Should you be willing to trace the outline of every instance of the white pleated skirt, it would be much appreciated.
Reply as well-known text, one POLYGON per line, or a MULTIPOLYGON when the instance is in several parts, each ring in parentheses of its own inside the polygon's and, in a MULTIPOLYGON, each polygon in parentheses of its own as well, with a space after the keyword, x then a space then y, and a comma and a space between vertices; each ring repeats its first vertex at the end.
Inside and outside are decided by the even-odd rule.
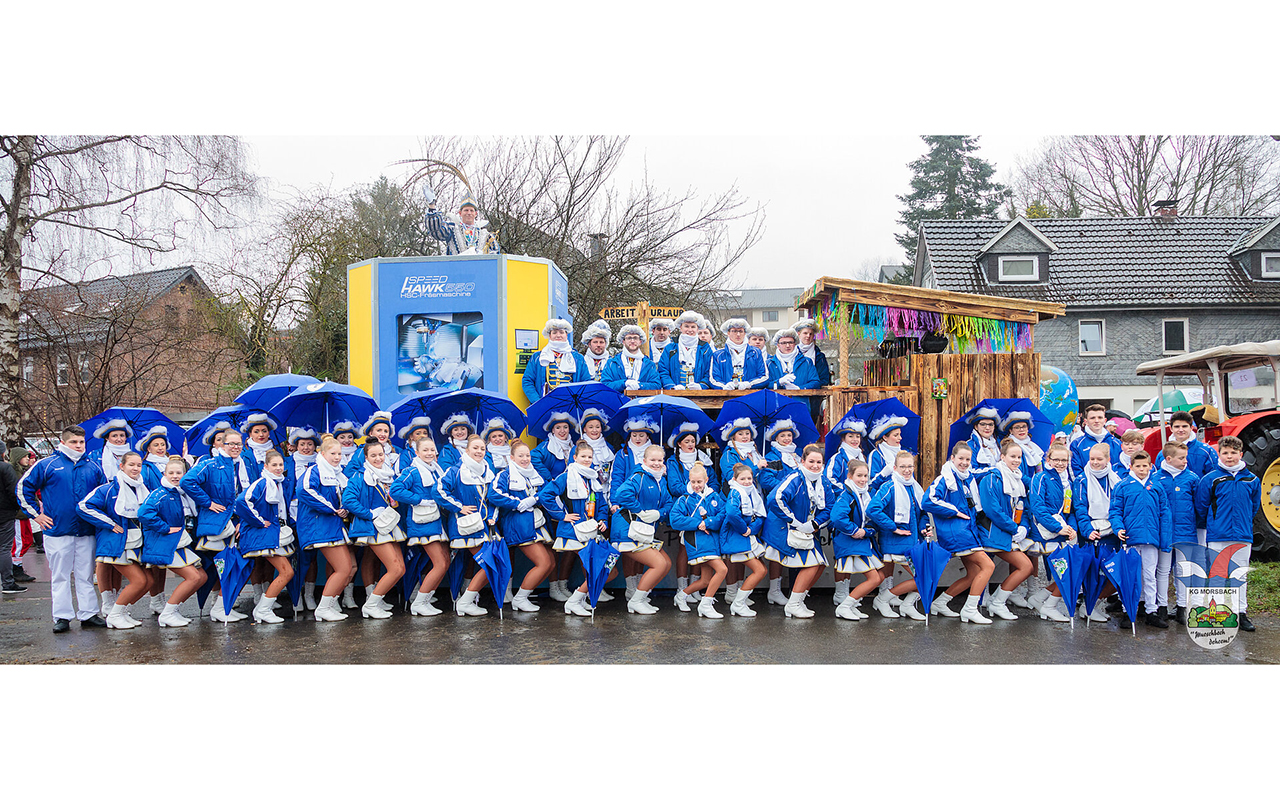
POLYGON ((776 549, 771 546, 765 545, 764 558, 789 568, 802 568, 827 564, 822 548, 818 546, 808 550, 797 550, 795 556, 784 556, 776 549))
POLYGON ((868 556, 854 556, 837 559, 835 563, 835 570, 840 573, 855 574, 861 574, 880 569, 884 566, 884 562, 873 554, 868 556))

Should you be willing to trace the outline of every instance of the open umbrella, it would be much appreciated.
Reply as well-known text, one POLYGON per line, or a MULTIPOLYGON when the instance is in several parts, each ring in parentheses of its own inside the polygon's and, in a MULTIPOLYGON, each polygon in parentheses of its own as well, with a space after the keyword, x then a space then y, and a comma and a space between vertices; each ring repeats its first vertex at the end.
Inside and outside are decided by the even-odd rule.
POLYGON ((621 553, 606 540, 597 538, 590 541, 578 551, 585 571, 588 589, 588 602, 592 609, 592 618, 594 621, 594 612, 600 595, 603 590, 609 574, 620 557, 621 553))
MULTIPOLYGON (((444 388, 436 388, 412 393, 402 398, 386 409, 391 414, 392 442, 402 446, 408 444, 398 436, 398 431, 416 417, 428 417, 427 408, 432 399, 450 391, 444 388)), ((364 418, 356 422, 362 424, 364 418)))
POLYGON ((1088 549, 1077 544, 1061 546, 1052 553, 1044 556, 1048 573, 1058 587, 1074 627, 1076 599, 1079 595, 1085 579, 1085 573, 1094 559, 1088 549))
MULTIPOLYGON (((918 452, 920 421, 920 416, 905 406, 901 401, 894 398, 885 399, 856 404, 850 411, 856 413, 856 418, 862 420, 866 425, 868 432, 872 430, 877 422, 888 417, 903 417, 909 421, 902 428, 902 436, 901 447, 908 452, 918 452)), ((867 441, 866 447, 871 448, 871 442, 867 441)))
MULTIPOLYGON (((799 450, 808 444, 818 441, 819 435, 813 424, 809 404, 767 389, 761 389, 750 394, 725 401, 717 417, 717 425, 721 427, 735 419, 749 418, 757 428, 756 446, 762 453, 767 449, 764 437, 767 428, 775 422, 784 419, 790 420, 796 425, 798 432, 794 443, 799 450)), ((715 434, 719 439, 719 429, 715 434)))
POLYGON ((420 584, 430 561, 423 546, 412 546, 402 545, 403 556, 405 571, 401 581, 401 591, 406 607, 408 607, 414 592, 420 584))
POLYGON ((265 376, 240 393, 235 399, 234 403, 268 409, 286 397, 296 388, 320 382, 318 378, 303 374, 285 373, 265 376))
MULTIPOLYGON (((950 553, 934 541, 923 541, 910 548, 908 554, 913 566, 916 588, 922 599, 922 603, 927 609, 934 599, 940 579, 951 557, 950 553)), ((931 614, 926 612, 926 625, 931 614)))
POLYGON ((598 381, 588 381, 560 385, 531 405, 526 411, 529 433, 539 438, 545 438, 544 427, 553 413, 568 413, 578 420, 586 409, 594 408, 602 410, 612 420, 620 407, 627 402, 627 396, 598 381))
MULTIPOLYGON (((1201 387, 1188 386, 1166 392, 1162 396, 1166 419, 1171 414, 1178 411, 1188 411, 1202 404, 1204 392, 1201 387)), ((1141 406, 1133 415, 1133 421, 1140 422, 1159 417, 1159 407, 1157 403, 1157 398, 1154 397, 1141 406)))
POLYGON ((672 394, 661 394, 632 399, 620 407, 610 423, 610 428, 614 430, 622 430, 623 423, 628 419, 640 417, 647 417, 657 421, 660 429, 656 442, 664 442, 668 434, 684 423, 692 423, 698 426, 698 436, 700 437, 710 431, 714 424, 704 411, 689 399, 672 394))
POLYGON ((1102 562, 1103 569, 1108 579, 1116 588, 1125 611, 1130 619, 1134 635, 1136 636, 1136 620, 1138 604, 1142 596, 1142 558, 1136 549, 1125 547, 1102 562))
MULTIPOLYGON (((427 414, 437 426, 444 423, 453 414, 465 414, 477 432, 481 430, 490 419, 501 416, 518 436, 524 431, 526 422, 524 413, 506 396, 488 390, 472 388, 445 393, 432 398, 426 405, 427 414)), ((447 444, 448 436, 435 429, 432 433, 440 444, 447 444)))
POLYGON ((132 429, 131 443, 135 441, 153 427, 158 425, 166 428, 171 450, 178 452, 186 432, 162 412, 150 407, 112 407, 81 423, 86 432, 86 452, 100 451, 105 441, 94 436, 94 431, 106 421, 123 419, 132 429))
POLYGON ((244 558, 236 547, 228 547, 216 555, 214 559, 214 566, 217 572, 221 589, 224 614, 230 614, 233 606, 249 580, 253 565, 250 561, 244 558))
POLYGON ((503 606, 506 592, 511 580, 512 568, 507 544, 499 538, 492 538, 482 544, 476 555, 476 560, 485 573, 498 605, 501 619, 503 614, 503 606))
MULTIPOLYGON (((234 404, 218 408, 191 426, 186 433, 187 452, 193 455, 207 455, 211 450, 203 441, 204 434, 219 422, 227 421, 237 431, 251 414, 264 413, 263 409, 239 404, 234 404)), ((272 439, 276 440, 283 435, 283 430, 272 431, 272 439)))
POLYGON ((330 431, 332 425, 341 420, 364 421, 379 409, 375 400, 364 391, 351 385, 326 381, 313 383, 298 387, 274 405, 270 412, 282 425, 296 427, 311 427, 318 431, 330 431))
MULTIPOLYGON (((965 421, 980 408, 993 408, 1003 418, 1013 411, 1025 411, 1031 415, 1029 436, 1033 442, 1043 450, 1047 450, 1051 443, 1055 428, 1053 424, 1033 402, 1024 398, 998 398, 984 400, 963 413, 960 418, 950 426, 949 433, 948 454, 957 442, 968 441, 973 429, 973 423, 965 421)), ((1003 438, 997 434, 997 439, 1003 438)))

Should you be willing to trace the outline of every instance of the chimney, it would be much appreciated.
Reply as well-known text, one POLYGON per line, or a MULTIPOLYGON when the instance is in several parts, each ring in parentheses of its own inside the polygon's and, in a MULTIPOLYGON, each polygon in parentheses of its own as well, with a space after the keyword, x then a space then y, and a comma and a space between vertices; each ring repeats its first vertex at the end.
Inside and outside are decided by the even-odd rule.
POLYGON ((1177 206, 1178 200, 1176 197, 1171 199, 1161 200, 1154 203, 1154 207, 1157 211, 1157 215, 1164 218, 1174 218, 1178 216, 1177 206))

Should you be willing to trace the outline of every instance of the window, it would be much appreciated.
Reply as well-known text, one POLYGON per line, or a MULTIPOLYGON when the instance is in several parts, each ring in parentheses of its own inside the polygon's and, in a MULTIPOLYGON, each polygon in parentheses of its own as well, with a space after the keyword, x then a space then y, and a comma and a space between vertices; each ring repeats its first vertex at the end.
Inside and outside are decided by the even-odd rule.
POLYGON ((1032 282, 1039 281, 1038 256, 1020 256, 1010 257, 1000 256, 998 260, 998 281, 1003 282, 1032 282))
POLYGON ((1079 335, 1080 347, 1079 354, 1083 356, 1096 356, 1105 355, 1105 320, 1079 320, 1079 335))
POLYGON ((59 386, 65 386, 69 385, 68 362, 65 355, 61 354, 57 355, 56 370, 56 384, 59 386))
POLYGON ((80 376, 80 380, 82 384, 87 384, 91 382, 92 378, 92 373, 90 367, 90 360, 88 352, 80 352, 77 357, 77 365, 80 376))
POLYGON ((1165 319, 1162 324, 1163 330, 1163 353, 1168 354, 1184 353, 1188 351, 1188 319, 1165 319))
POLYGON ((31 357, 26 357, 23 361, 23 366, 22 377, 24 382, 29 383, 33 382, 34 372, 34 359, 31 357))
POLYGON ((779 311, 763 311, 763 322, 767 323, 770 322, 777 322, 779 317, 779 311))
POLYGON ((1280 278, 1280 253, 1272 252, 1270 253, 1263 253, 1261 259, 1261 276, 1265 278, 1280 278))
POLYGON ((179 320, 178 309, 172 305, 166 305, 164 308, 164 312, 165 324, 171 328, 177 327, 179 320))

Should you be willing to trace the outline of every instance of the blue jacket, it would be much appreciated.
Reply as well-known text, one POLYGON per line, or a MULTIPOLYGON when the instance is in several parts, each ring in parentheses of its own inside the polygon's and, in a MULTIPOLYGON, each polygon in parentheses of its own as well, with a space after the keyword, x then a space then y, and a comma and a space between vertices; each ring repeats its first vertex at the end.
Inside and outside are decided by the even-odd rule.
MULTIPOLYGON (((675 499, 686 495, 689 476, 689 470, 685 468, 679 457, 678 452, 668 456, 666 460, 666 472, 665 481, 668 493, 675 499)), ((718 492, 720 483, 715 463, 707 464, 703 464, 708 476, 707 487, 718 492)))
MULTIPOLYGON (((996 462, 1000 459, 996 455, 994 460, 989 460, 993 456, 981 446, 981 441, 975 430, 970 435, 967 441, 972 451, 973 456, 971 461, 970 472, 974 478, 980 481, 988 474, 996 469, 996 462)), ((1001 440, 998 434, 996 437, 997 445, 1001 440)))
MULTIPOLYGON (((722 448, 721 456, 719 462, 720 480, 726 484, 732 481, 733 473, 733 468, 739 461, 743 461, 752 468, 753 479, 758 480, 761 469, 752 462, 743 458, 730 442, 722 448)), ((761 488, 762 495, 769 493, 761 488)))
POLYGON ((1127 478, 1116 487, 1111 496, 1110 513, 1111 528, 1118 533, 1124 531, 1127 545, 1154 545, 1167 552, 1171 549, 1172 537, 1169 507, 1163 490, 1157 481, 1149 475, 1145 485, 1132 476, 1127 478))
POLYGON ((1095 445, 1101 443, 1107 443, 1111 451, 1111 463, 1114 465, 1119 463, 1119 457, 1122 451, 1120 439, 1108 432, 1101 442, 1096 440, 1086 432, 1085 435, 1070 443, 1071 459, 1071 473, 1073 477, 1079 477, 1082 473, 1089 460, 1089 450, 1095 445))
POLYGON ((720 549, 723 540, 722 531, 726 509, 725 497, 718 492, 707 489, 705 495, 687 493, 674 501, 670 511, 670 525, 676 530, 685 532, 689 561, 709 556, 728 555, 720 549), (705 523, 706 531, 700 530, 698 526, 705 523))
MULTIPOLYGON (((606 362, 602 376, 602 382, 619 392, 625 392, 627 388, 626 384, 627 378, 622 359, 622 353, 616 353, 606 362)), ((640 390, 658 390, 662 388, 662 380, 660 372, 652 359, 642 354, 638 383, 640 390)))
MULTIPOLYGON (((796 389, 816 389, 821 385, 819 375, 812 362, 805 356, 797 351, 793 363, 796 389)), ((772 389, 784 389, 788 388, 779 384, 780 379, 785 374, 781 361, 776 354, 769 356, 767 363, 769 381, 768 386, 772 389)))
POLYGON ((1199 477, 1187 467, 1175 477, 1164 469, 1153 470, 1152 475, 1162 488, 1169 506, 1171 526, 1171 544, 1197 542, 1196 531, 1199 526, 1195 504, 1195 492, 1199 477))
MULTIPOLYGON (((664 389, 671 389, 686 385, 683 369, 679 357, 679 346, 677 342, 669 346, 664 350, 659 362, 659 371, 664 389)), ((699 388, 710 389, 710 369, 714 354, 710 343, 699 341, 695 349, 693 377, 699 388)))
POLYGON ((298 515, 296 534, 301 545, 305 547, 344 541, 344 521, 335 513, 343 507, 341 494, 337 486, 328 486, 321 483, 318 466, 313 464, 302 472, 296 497, 298 501, 298 515))
MULTIPOLYGON (((835 492, 841 491, 849 476, 848 471, 851 458, 843 446, 839 446, 828 461, 824 473, 826 479, 835 492)), ((865 456, 860 449, 853 453, 855 460, 866 462, 865 456)))
POLYGON ((436 488, 438 500, 442 508, 450 512, 446 521, 446 530, 451 540, 481 537, 482 532, 465 535, 459 533, 456 518, 464 506, 474 506, 488 525, 496 523, 498 508, 488 498, 492 483, 496 477, 487 466, 483 480, 483 496, 480 484, 465 482, 463 478, 460 466, 451 467, 439 481, 436 488))
MULTIPOLYGON (((788 527, 810 521, 818 528, 828 525, 836 499, 834 491, 822 480, 818 480, 818 487, 823 490, 824 508, 813 509, 807 481, 798 470, 789 473, 765 500, 767 515, 764 527, 764 541, 785 557, 798 555, 798 551, 787 544, 788 527)), ((815 547, 819 546, 815 529, 815 547)))
POLYGON ((143 460, 143 467, 141 476, 145 485, 149 491, 153 491, 160 486, 160 482, 163 477, 163 467, 146 460, 146 456, 144 453, 143 460))
POLYGON ((532 355, 527 363, 521 384, 523 392, 531 404, 540 399, 549 391, 557 386, 569 383, 591 381, 593 378, 584 357, 576 351, 571 350, 575 370, 571 373, 562 373, 553 365, 545 368, 540 361, 540 351, 532 355), (551 386, 547 386, 549 369, 555 373, 551 386))
MULTIPOLYGON (((392 466, 393 471, 398 475, 409 462, 414 458, 413 454, 399 448, 389 441, 384 444, 384 450, 392 466)), ((344 474, 351 480, 357 479, 363 476, 366 457, 362 446, 358 446, 350 461, 342 469, 344 474)), ((447 449, 457 449, 447 444, 439 447, 439 460, 443 468, 447 449)))
MULTIPOLYGON (((760 491, 766 494, 776 488, 787 475, 796 471, 798 467, 789 466, 784 459, 784 454, 771 444, 765 455, 766 467, 757 470, 756 477, 760 485, 760 491)), ((833 495, 837 497, 842 487, 833 484, 830 488, 833 495)), ((799 453, 797 453, 797 464, 799 453)))
MULTIPOLYGON (((1196 477, 1200 477, 1216 468, 1217 454, 1212 448, 1195 438, 1193 438, 1186 443, 1188 448, 1186 469, 1193 473, 1196 477)), ((1156 457, 1153 469, 1159 469, 1164 461, 1164 455, 1161 451, 1156 457)))
POLYGON ((60 451, 55 450, 53 454, 37 461, 18 481, 16 491, 18 503, 31 520, 39 515, 41 507, 53 521, 53 526, 44 530, 43 535, 51 537, 68 536, 95 536, 95 529, 77 513, 78 502, 106 480, 100 466, 87 454, 74 462, 60 451), (41 497, 37 502, 37 491, 41 497))
POLYGON ((534 541, 539 533, 535 523, 537 514, 534 509, 519 512, 518 507, 521 500, 528 497, 537 497, 539 489, 546 484, 542 483, 536 488, 528 486, 521 490, 512 490, 510 484, 512 475, 511 469, 507 468, 498 473, 490 491, 489 500, 498 510, 498 526, 500 533, 508 545, 518 546, 534 541))
MULTIPOLYGON (((620 488, 632 475, 641 470, 640 463, 636 460, 628 442, 619 448, 611 464, 606 498, 610 506, 618 504, 614 496, 620 488)), ((666 483, 664 475, 664 488, 666 483)))
MULTIPOLYGON (((568 540, 577 540, 573 528, 573 523, 564 522, 564 517, 569 513, 579 514, 580 520, 586 519, 590 497, 582 499, 571 499, 566 497, 567 485, 567 476, 562 472, 557 478, 544 484, 538 494, 539 503, 550 517, 558 522, 555 536, 568 540), (569 506, 567 510, 565 504, 566 500, 569 506)), ((591 518, 607 523, 609 518, 608 506, 603 496, 597 496, 591 518)))
POLYGON ((161 486, 150 493, 139 509, 139 522, 143 535, 143 547, 140 556, 142 563, 163 566, 171 563, 185 531, 186 518, 179 490, 161 486), (171 528, 180 528, 178 532, 170 533, 171 528))
POLYGON ((714 350, 709 378, 712 388, 724 390, 728 381, 735 380, 746 382, 747 385, 739 388, 746 390, 765 388, 769 381, 768 369, 763 356, 756 348, 746 346, 741 374, 738 378, 734 377, 732 354, 727 345, 715 351, 714 350))
MULTIPOLYGON (((298 478, 309 464, 298 467, 295 454, 284 456, 285 470, 285 482, 290 500, 290 518, 296 521, 297 513, 297 500, 298 478)), ((320 458, 317 453, 316 459, 320 458)))
POLYGON ((547 449, 547 440, 543 440, 531 453, 532 463, 538 474, 542 476, 545 482, 549 483, 563 474, 572 457, 573 445, 571 445, 568 459, 560 460, 547 449))
POLYGON ((908 523, 901 525, 894 521, 895 509, 895 494, 894 483, 891 478, 875 493, 867 510, 867 516, 877 533, 877 543, 880 554, 906 554, 918 542, 926 527, 926 520, 919 501, 923 499, 923 494, 918 498, 913 485, 908 493, 910 502, 908 523), (899 529, 908 530, 911 534, 905 536, 894 532, 899 529))
POLYGON ((115 504, 122 487, 118 480, 112 480, 97 487, 82 499, 77 508, 78 515, 96 529, 96 546, 95 557, 108 558, 120 558, 124 554, 128 528, 139 528, 138 520, 120 517, 115 510, 115 504), (119 525, 123 530, 120 534, 113 531, 114 525, 119 525))
POLYGON ((359 476, 350 479, 342 494, 342 504, 350 513, 351 522, 349 535, 352 540, 377 537, 378 533, 373 524, 374 516, 382 509, 389 506, 390 493, 388 488, 386 496, 376 487, 370 485, 364 480, 363 471, 359 476))
MULTIPOLYGON (((198 511, 196 535, 217 537, 234 517, 235 498, 248 486, 238 485, 239 473, 233 460, 217 455, 199 462, 181 478, 180 487, 195 501, 198 511), (224 512, 213 512, 209 506, 215 502, 225 507, 224 512)), ((252 457, 241 458, 247 469, 250 484, 259 478, 258 466, 252 457)))
MULTIPOLYGON (((1013 549, 1012 538, 1018 527, 1025 527, 1029 535, 1033 522, 1030 516, 1026 498, 1018 498, 1018 507, 1022 510, 1020 522, 1015 522, 1014 518, 1016 509, 1013 498, 1005 494, 1003 487, 1003 477, 999 471, 991 471, 979 483, 979 490, 983 514, 990 524, 982 533, 982 541, 984 546, 992 547, 999 551, 1009 551, 1013 549)), ((1029 482, 1023 477, 1022 482, 1029 497, 1030 491, 1029 482)))
MULTIPOLYGON (((836 559, 871 556, 875 554, 873 545, 875 532, 854 491, 848 486, 847 481, 840 484, 842 488, 831 514, 830 523, 832 531, 833 554, 836 559), (855 538, 854 534, 861 529, 865 534, 860 538, 855 538)), ((872 498, 868 497, 868 509, 872 498)))
POLYGON ((619 506, 620 510, 612 515, 610 529, 610 539, 615 542, 627 542, 632 541, 628 535, 629 521, 627 512, 632 513, 649 510, 658 510, 662 519, 666 518, 673 504, 673 499, 666 489, 665 481, 660 481, 640 467, 636 467, 628 478, 611 494, 610 503, 619 506))
MULTIPOLYGON (((1088 475, 1083 473, 1076 476, 1073 483, 1073 496, 1074 522, 1076 529, 1080 536, 1079 543, 1084 544, 1088 542, 1090 535, 1094 532, 1093 519, 1089 514, 1087 487, 1088 475)), ((1114 534, 1109 534, 1097 540, 1113 549, 1120 549, 1121 543, 1114 534)), ((1108 500, 1115 489, 1109 489, 1108 500)), ((1106 519, 1109 525, 1109 505, 1106 519)), ((1103 483, 1103 489, 1107 490, 1108 483, 1103 483)))
MULTIPOLYGON (((878 446, 872 448, 868 462, 869 472, 871 478, 869 487, 873 495, 879 492, 880 488, 887 482, 892 480, 891 475, 882 474, 887 464, 885 457, 878 446)), ((904 448, 902 449, 906 452, 912 452, 904 448)))
POLYGON ((1031 486, 1028 498, 1032 523, 1028 528, 1029 536, 1034 540, 1042 543, 1051 542, 1061 545, 1067 544, 1068 532, 1076 532, 1075 515, 1077 501, 1068 476, 1066 485, 1056 470, 1044 470, 1035 475, 1031 480, 1031 486), (1042 526, 1051 532, 1058 533, 1059 527, 1054 515, 1060 516, 1068 529, 1058 536, 1047 539, 1041 534, 1038 526, 1042 526), (1068 487, 1072 493, 1070 509, 1063 512, 1068 487))
MULTIPOLYGON (((720 553, 727 555, 748 552, 752 549, 752 543, 749 537, 754 537, 759 541, 765 520, 764 516, 747 515, 743 513, 740 490, 733 488, 737 485, 732 483, 725 494, 726 509, 720 533, 720 553)), ((762 502, 766 499, 762 494, 762 502)))
POLYGON ((815 343, 813 355, 804 354, 814 365, 821 386, 829 386, 832 382, 831 373, 827 357, 815 343))
POLYGON ((1195 491, 1195 503, 1198 518, 1204 521, 1207 542, 1233 541, 1253 543, 1253 521, 1261 506, 1261 480, 1246 467, 1234 476, 1217 466, 1213 470, 1200 478, 1195 491))
MULTIPOLYGON (((268 502, 265 495, 267 478, 259 478, 236 498, 235 507, 239 525, 238 548, 242 553, 279 548, 281 532, 279 511, 275 504, 268 502)), ((287 481, 283 481, 280 487, 285 504, 285 516, 288 521, 288 507, 292 499, 287 481)))
POLYGON ((390 486, 390 493, 393 499, 402 504, 405 510, 423 503, 435 504, 440 515, 437 519, 426 523, 416 523, 411 512, 407 515, 406 530, 408 538, 424 538, 438 535, 443 532, 445 510, 440 508, 436 487, 444 472, 439 463, 436 463, 430 485, 424 485, 420 470, 410 462, 390 486))
POLYGON ((955 490, 949 488, 944 477, 940 475, 928 488, 921 503, 922 511, 932 515, 939 544, 953 554, 982 546, 981 529, 978 523, 979 513, 974 505, 981 500, 979 484, 971 470, 969 483, 965 484, 958 480, 955 490), (970 517, 966 520, 957 516, 962 512, 970 517))

